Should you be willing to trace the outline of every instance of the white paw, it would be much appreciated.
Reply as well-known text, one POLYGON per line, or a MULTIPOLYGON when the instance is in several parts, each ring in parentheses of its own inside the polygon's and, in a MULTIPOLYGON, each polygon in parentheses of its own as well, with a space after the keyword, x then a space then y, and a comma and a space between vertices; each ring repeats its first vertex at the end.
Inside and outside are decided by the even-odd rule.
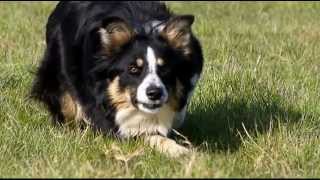
POLYGON ((191 150, 183 146, 176 143, 174 144, 173 144, 166 148, 166 151, 163 152, 165 153, 171 157, 179 157, 183 155, 188 154, 190 151, 191 153, 191 150))
POLYGON ((183 146, 176 143, 177 142, 173 140, 163 136, 155 135, 153 136, 147 137, 147 142, 148 142, 150 146, 159 151, 166 154, 171 157, 178 157, 185 154, 188 154, 191 150, 183 146))

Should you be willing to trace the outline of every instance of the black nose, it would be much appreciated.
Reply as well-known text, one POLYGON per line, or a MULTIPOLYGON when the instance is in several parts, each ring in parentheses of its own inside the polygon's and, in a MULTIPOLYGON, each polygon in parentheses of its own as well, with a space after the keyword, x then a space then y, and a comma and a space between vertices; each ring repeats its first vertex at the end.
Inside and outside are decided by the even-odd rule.
POLYGON ((151 100, 156 101, 154 100, 159 100, 162 96, 163 93, 161 88, 155 86, 152 86, 148 87, 146 91, 147 97, 151 100))

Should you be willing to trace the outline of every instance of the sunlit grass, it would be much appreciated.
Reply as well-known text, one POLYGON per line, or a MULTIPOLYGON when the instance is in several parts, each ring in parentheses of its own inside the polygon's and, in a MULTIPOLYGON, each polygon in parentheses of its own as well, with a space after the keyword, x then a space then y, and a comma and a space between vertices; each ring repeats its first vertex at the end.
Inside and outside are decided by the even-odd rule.
POLYGON ((53 127, 43 106, 31 101, 27 98, 35 71, 44 50, 44 39, 45 25, 48 15, 55 6, 55 2, 2 2, 0 6, 0 160, 0 177, 7 177, 320 177, 320 143, 319 139, 320 129, 320 95, 319 91, 320 81, 320 54, 320 4, 307 2, 269 3, 242 2, 238 3, 216 2, 179 2, 167 3, 173 11, 185 14, 194 14, 196 18, 193 30, 202 43, 205 57, 204 71, 189 107, 187 122, 181 131, 189 138, 196 148, 195 154, 177 159, 171 159, 144 146, 140 141, 132 140, 123 142, 94 135, 89 131, 81 133, 76 130, 53 127), (126 162, 118 159, 137 152, 136 156, 126 162))

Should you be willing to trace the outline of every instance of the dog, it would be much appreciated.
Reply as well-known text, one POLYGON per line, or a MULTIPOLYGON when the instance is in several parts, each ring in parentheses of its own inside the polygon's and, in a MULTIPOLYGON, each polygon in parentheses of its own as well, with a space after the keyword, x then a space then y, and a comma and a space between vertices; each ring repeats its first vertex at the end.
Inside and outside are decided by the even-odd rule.
POLYGON ((173 128, 179 128, 183 123, 186 115, 187 107, 195 87, 201 75, 203 64, 203 58, 201 44, 192 31, 194 15, 177 15, 170 11, 163 2, 69 2, 59 2, 49 17, 46 27, 46 48, 41 62, 36 73, 31 92, 31 96, 36 100, 45 104, 52 117, 53 123, 61 125, 72 122, 79 124, 86 124, 96 132, 115 135, 123 138, 138 137, 143 137, 146 143, 155 148, 170 155, 175 156, 189 152, 189 149, 177 143, 168 137, 173 128))

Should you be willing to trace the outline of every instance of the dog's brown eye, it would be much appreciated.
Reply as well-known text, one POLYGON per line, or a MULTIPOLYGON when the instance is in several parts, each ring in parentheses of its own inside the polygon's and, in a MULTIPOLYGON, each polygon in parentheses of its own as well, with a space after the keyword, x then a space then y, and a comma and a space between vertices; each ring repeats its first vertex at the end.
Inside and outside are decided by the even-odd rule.
POLYGON ((129 72, 132 74, 138 74, 140 71, 141 70, 137 67, 133 65, 130 65, 129 68, 129 72))

